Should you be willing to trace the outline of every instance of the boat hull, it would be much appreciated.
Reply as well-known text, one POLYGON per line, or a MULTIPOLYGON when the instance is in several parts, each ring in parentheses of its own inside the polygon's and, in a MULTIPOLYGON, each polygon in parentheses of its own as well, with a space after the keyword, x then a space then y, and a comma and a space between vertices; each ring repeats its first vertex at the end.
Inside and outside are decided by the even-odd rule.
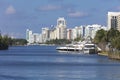
POLYGON ((76 48, 64 47, 59 47, 57 48, 56 49, 56 50, 63 51, 82 51, 82 49, 80 48, 76 48))
POLYGON ((97 54, 96 50, 94 49, 84 49, 84 51, 82 52, 89 54, 97 54))

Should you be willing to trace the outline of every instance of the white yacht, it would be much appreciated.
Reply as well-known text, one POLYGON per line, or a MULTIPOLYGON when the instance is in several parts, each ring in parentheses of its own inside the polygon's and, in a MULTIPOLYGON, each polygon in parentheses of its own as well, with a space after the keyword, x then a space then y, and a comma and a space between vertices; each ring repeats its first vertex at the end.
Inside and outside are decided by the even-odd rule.
POLYGON ((83 42, 78 42, 80 43, 70 44, 69 44, 63 47, 57 47, 56 50, 61 51, 82 51, 84 46, 83 42))
POLYGON ((83 52, 85 53, 92 54, 96 54, 97 53, 96 49, 96 45, 92 43, 88 43, 84 44, 83 52))

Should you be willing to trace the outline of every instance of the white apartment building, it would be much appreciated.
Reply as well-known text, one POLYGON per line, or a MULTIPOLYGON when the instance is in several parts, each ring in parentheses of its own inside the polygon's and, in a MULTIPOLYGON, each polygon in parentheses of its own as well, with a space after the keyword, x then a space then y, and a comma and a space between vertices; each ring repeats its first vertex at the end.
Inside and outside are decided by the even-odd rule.
POLYGON ((77 27, 76 25, 76 27, 72 29, 72 38, 73 40, 77 38, 83 36, 81 35, 82 29, 81 27, 77 27))
POLYGON ((36 33, 33 33, 32 37, 33 35, 33 43, 40 43, 40 34, 36 33))
POLYGON ((108 25, 108 30, 112 28, 116 29, 120 31, 120 12, 108 12, 108 21, 107 25, 108 23, 107 27, 108 25))
POLYGON ((26 39, 28 42, 28 44, 39 43, 43 42, 41 40, 41 35, 37 33, 33 33, 32 30, 27 29, 26 32, 26 39))
POLYGON ((43 43, 42 40, 42 34, 39 34, 39 43, 43 43))
POLYGON ((28 42, 29 43, 33 43, 34 42, 34 38, 33 35, 32 30, 27 29, 26 32, 26 39, 28 42))
POLYGON ((42 42, 45 42, 50 39, 50 35, 49 28, 45 27, 47 28, 42 28, 42 42))
POLYGON ((51 29, 50 32, 50 40, 56 39, 57 38, 56 31, 57 31, 55 27, 54 29, 51 29))
POLYGON ((63 18, 58 18, 57 22, 56 31, 56 38, 59 39, 66 39, 67 37, 67 30, 66 26, 67 28, 66 24, 66 20, 62 17, 63 18))
POLYGON ((72 29, 67 29, 67 38, 68 40, 72 40, 72 29))
POLYGON ((26 39, 29 43, 29 29, 27 29, 26 32, 26 39))

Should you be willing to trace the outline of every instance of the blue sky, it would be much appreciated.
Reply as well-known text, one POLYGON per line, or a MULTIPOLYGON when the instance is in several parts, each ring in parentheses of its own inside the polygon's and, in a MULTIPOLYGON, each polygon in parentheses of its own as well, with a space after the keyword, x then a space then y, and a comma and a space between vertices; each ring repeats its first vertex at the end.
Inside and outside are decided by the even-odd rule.
POLYGON ((35 32, 36 32, 40 33, 42 27, 50 27, 50 25, 56 25, 56 20, 60 17, 64 17, 67 21, 67 27, 70 28, 77 26, 90 24, 94 24, 107 25, 107 12, 110 11, 120 11, 120 0, 0 0, 0 29, 3 35, 4 34, 8 34, 18 38, 25 38, 25 32, 27 28, 31 29, 35 32))

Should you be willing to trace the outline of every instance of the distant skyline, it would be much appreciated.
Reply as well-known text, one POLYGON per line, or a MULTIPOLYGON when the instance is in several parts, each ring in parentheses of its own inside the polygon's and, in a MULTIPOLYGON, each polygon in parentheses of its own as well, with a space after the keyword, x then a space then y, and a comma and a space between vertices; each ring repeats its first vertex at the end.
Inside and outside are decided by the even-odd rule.
POLYGON ((38 32, 40 33, 42 27, 50 27, 50 25, 56 25, 57 20, 59 17, 63 17, 66 19, 68 28, 72 28, 76 26, 94 24, 107 25, 107 14, 109 11, 114 12, 119 12, 120 10, 120 0, 0 0, 0 29, 3 35, 4 34, 8 34, 15 37, 20 38, 25 38, 25 33, 26 29, 30 29, 34 31, 34 32, 38 32))

